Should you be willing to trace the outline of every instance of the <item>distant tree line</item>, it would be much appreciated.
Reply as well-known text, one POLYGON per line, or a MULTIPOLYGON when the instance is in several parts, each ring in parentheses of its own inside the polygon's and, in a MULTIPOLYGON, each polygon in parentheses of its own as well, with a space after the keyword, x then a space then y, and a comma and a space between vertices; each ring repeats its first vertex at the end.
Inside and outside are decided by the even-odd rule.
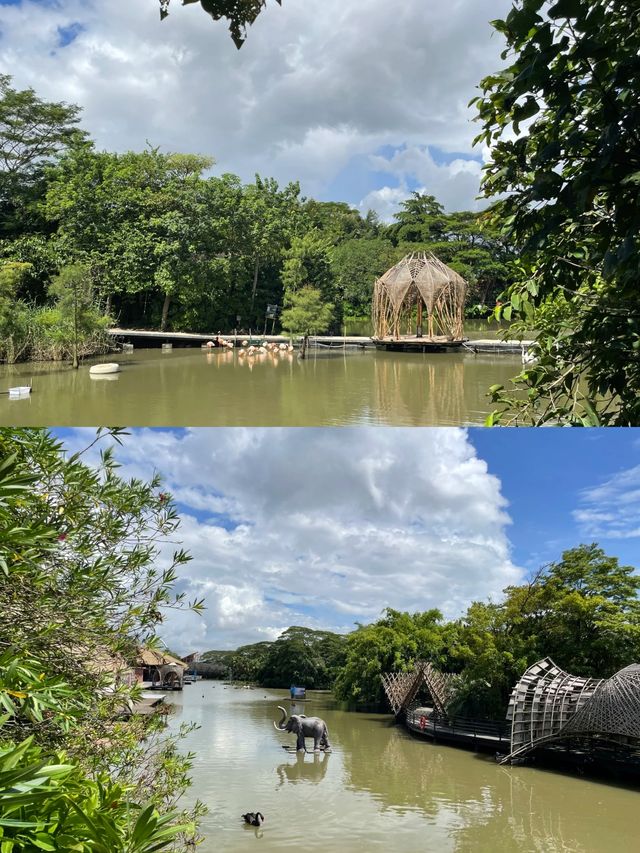
POLYGON ((269 686, 303 685, 309 688, 332 688, 337 697, 354 704, 385 704, 381 680, 382 673, 411 671, 419 659, 431 662, 442 671, 460 675, 455 713, 503 718, 511 689, 527 667, 547 655, 568 672, 583 676, 608 677, 631 662, 640 662, 640 577, 633 567, 620 565, 618 559, 607 555, 594 543, 565 551, 560 560, 545 566, 527 583, 506 588, 503 602, 473 602, 463 617, 446 622, 437 609, 411 614, 388 608, 376 623, 360 626, 347 636, 292 626, 274 642, 261 642, 225 652, 206 652, 201 660, 217 664, 225 676, 269 686))
POLYGON ((0 77, 0 360, 15 361, 22 358, 75 358, 104 346, 109 321, 128 326, 181 330, 223 331, 274 328, 266 306, 279 306, 277 325, 292 334, 340 330, 350 318, 368 318, 374 280, 409 251, 431 250, 470 281, 469 306, 485 312, 508 282, 512 255, 488 213, 447 213, 433 196, 415 193, 403 203, 392 225, 384 224, 372 210, 364 216, 344 202, 322 202, 302 197, 297 182, 281 188, 275 180, 258 176, 248 185, 232 174, 210 176, 213 158, 194 154, 166 153, 152 146, 141 152, 115 153, 97 150, 87 133, 79 129, 79 107, 42 101, 33 90, 16 91, 7 75, 0 77))

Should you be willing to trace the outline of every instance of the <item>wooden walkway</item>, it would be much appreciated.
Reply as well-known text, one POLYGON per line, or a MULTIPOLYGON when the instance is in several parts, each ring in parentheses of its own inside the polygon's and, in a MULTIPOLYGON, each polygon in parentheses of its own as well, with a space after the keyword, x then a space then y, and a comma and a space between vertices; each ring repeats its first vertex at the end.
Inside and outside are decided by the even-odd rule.
POLYGON ((414 734, 432 739, 488 751, 504 752, 509 751, 510 745, 511 725, 507 722, 497 722, 456 717, 451 719, 444 719, 431 708, 418 708, 406 713, 405 722, 408 729, 414 734))
MULTIPOLYGON (((365 336, 309 336, 308 346, 323 349, 340 349, 351 348, 370 349, 376 347, 392 351, 419 352, 436 352, 451 349, 469 351, 476 353, 516 353, 527 352, 533 341, 479 339, 475 340, 448 341, 444 339, 408 338, 397 341, 390 339, 381 341, 365 336)), ((215 342, 217 335, 213 334, 129 329, 116 327, 108 330, 110 335, 120 343, 131 343, 140 347, 159 347, 164 343, 170 343, 177 347, 196 347, 205 345, 210 341, 215 342)), ((291 339, 296 347, 300 346, 301 338, 276 335, 220 334, 219 337, 238 346, 245 340, 255 344, 263 342, 288 343, 291 339)))

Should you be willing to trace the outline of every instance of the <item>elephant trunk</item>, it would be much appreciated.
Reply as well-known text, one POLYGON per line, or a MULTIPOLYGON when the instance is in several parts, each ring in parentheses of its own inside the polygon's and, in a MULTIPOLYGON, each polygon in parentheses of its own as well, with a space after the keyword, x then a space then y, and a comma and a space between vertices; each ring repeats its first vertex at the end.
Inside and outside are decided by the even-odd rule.
POLYGON ((273 722, 275 729, 281 731, 285 731, 286 729, 284 725, 285 721, 287 717, 287 713, 286 709, 281 706, 277 706, 282 713, 282 717, 278 725, 275 721, 273 722))

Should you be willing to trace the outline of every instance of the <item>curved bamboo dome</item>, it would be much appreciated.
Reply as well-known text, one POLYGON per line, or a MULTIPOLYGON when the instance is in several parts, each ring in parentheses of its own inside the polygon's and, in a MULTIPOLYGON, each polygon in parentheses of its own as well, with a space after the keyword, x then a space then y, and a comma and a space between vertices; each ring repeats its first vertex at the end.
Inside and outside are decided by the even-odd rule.
POLYGON ((461 276, 436 258, 433 254, 421 251, 410 253, 377 280, 374 287, 372 312, 373 316, 374 336, 378 340, 391 339, 400 340, 403 328, 405 336, 437 342, 461 341, 463 337, 463 316, 467 284, 461 276), (423 327, 423 318, 426 311, 426 331, 423 327))
POLYGON ((544 658, 527 669, 513 690, 506 718, 512 721, 511 751, 503 763, 523 755, 546 743, 561 741, 571 737, 596 738, 621 743, 633 743, 636 750, 640 745, 640 664, 631 664, 607 679, 584 678, 567 674, 549 658, 544 658))

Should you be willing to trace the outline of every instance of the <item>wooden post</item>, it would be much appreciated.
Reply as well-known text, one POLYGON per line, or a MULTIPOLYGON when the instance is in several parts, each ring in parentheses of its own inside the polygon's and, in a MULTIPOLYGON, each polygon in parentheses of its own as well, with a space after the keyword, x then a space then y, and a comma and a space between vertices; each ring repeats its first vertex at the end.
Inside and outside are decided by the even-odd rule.
POLYGON ((417 324, 416 337, 422 337, 422 300, 419 294, 418 298, 417 313, 417 324))

